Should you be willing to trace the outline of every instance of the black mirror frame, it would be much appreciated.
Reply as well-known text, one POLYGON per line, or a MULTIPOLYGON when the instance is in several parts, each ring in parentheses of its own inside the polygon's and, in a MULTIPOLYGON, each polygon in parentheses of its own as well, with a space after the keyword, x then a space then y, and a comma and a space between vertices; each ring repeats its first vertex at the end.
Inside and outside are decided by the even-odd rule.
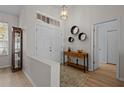
POLYGON ((76 35, 79 33, 79 27, 75 25, 76 26, 72 26, 71 30, 71 34, 76 35), (75 33, 73 32, 76 27, 78 28, 78 31, 75 33))
POLYGON ((72 37, 68 37, 68 41, 70 42, 74 42, 74 38, 72 37))
POLYGON ((78 37, 79 40, 83 41, 86 40, 87 36, 86 34, 87 33, 83 33, 83 32, 79 34, 78 37), (81 37, 83 35, 85 35, 86 36, 85 39, 82 40, 81 37))

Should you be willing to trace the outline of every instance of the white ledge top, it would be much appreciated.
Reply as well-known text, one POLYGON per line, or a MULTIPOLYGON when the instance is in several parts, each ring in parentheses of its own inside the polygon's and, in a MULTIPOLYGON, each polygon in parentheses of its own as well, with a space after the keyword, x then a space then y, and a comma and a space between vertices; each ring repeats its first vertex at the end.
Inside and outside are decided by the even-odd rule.
POLYGON ((56 65, 60 65, 60 63, 58 62, 46 59, 41 58, 43 59, 41 59, 37 57, 29 56, 29 55, 27 56, 33 59, 43 63, 46 64, 51 65, 49 66, 56 65))

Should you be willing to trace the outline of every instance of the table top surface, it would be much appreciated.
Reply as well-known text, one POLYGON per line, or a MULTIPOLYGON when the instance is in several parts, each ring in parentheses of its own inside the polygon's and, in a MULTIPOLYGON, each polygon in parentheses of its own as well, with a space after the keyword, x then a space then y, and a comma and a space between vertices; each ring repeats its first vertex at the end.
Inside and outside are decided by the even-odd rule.
POLYGON ((65 55, 66 53, 71 54, 75 54, 84 55, 89 53, 83 52, 71 51, 64 51, 65 55))

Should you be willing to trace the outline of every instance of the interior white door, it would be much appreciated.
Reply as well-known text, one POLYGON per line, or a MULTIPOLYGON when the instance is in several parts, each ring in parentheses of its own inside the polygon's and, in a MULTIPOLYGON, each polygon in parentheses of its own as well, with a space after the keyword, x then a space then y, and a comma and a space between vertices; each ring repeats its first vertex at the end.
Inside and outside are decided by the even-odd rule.
POLYGON ((105 58, 105 35, 104 26, 100 24, 101 25, 97 25, 95 26, 94 39, 94 69, 100 68, 99 67, 103 62, 104 64, 105 58))
POLYGON ((94 42, 93 40, 94 44, 93 47, 94 45, 94 52, 93 56, 94 66, 93 67, 95 71, 99 66, 98 55, 98 45, 97 47, 98 41, 98 31, 97 33, 98 29, 98 26, 96 24, 95 28, 94 33, 93 37, 94 35, 94 42))
POLYGON ((105 43, 105 34, 104 25, 99 25, 99 28, 97 32, 98 34, 98 39, 97 37, 98 43, 98 48, 97 49, 98 53, 97 51, 98 55, 98 59, 99 65, 103 63, 104 63, 105 58, 104 60, 105 53, 104 50, 105 52, 105 45, 104 47, 105 43))
POLYGON ((119 34, 118 27, 118 21, 116 20, 114 20, 112 21, 105 22, 95 25, 94 40, 94 63, 95 61, 94 66, 94 70, 100 67, 100 64, 107 63, 117 64, 115 63, 118 62, 119 64, 119 39, 118 32, 119 34))
POLYGON ((117 64, 119 55, 118 52, 119 51, 118 48, 118 43, 119 45, 118 40, 118 31, 116 30, 112 30, 114 31, 109 31, 107 32, 108 44, 107 43, 108 49, 108 54, 107 52, 108 56, 108 63, 115 64, 117 64))

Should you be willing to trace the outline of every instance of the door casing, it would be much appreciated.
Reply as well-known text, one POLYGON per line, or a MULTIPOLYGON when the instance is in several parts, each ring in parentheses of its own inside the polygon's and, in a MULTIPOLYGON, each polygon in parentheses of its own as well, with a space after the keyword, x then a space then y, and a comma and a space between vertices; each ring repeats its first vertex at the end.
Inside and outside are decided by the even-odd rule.
MULTIPOLYGON (((119 34, 118 35, 119 39, 118 37, 119 44, 118 48, 119 46, 119 54, 120 52, 120 18, 118 17, 114 18, 113 18, 106 20, 101 21, 94 24, 93 24, 91 28, 92 28, 91 37, 91 69, 89 70, 94 71, 94 38, 95 26, 98 24, 100 24, 112 21, 118 21, 118 32, 119 34)), ((120 65, 119 67, 120 61, 120 53, 119 55, 119 62, 117 62, 116 69, 116 78, 119 79, 120 77, 120 73, 119 75, 120 69, 120 65)))

